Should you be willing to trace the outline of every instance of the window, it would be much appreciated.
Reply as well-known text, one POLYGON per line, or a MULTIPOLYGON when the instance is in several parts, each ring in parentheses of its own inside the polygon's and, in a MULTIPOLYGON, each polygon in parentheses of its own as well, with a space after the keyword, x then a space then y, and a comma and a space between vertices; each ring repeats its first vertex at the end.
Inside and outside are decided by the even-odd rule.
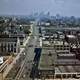
POLYGON ((10 52, 10 44, 8 44, 8 52, 10 52))
POLYGON ((16 48, 14 48, 14 52, 16 53, 16 48))
POLYGON ((16 43, 13 45, 16 46, 16 43))
POLYGON ((13 53, 13 44, 11 44, 11 50, 13 53))
POLYGON ((1 43, 1 52, 3 52, 3 43, 1 43))
POLYGON ((23 42, 20 42, 20 45, 23 45, 23 42))

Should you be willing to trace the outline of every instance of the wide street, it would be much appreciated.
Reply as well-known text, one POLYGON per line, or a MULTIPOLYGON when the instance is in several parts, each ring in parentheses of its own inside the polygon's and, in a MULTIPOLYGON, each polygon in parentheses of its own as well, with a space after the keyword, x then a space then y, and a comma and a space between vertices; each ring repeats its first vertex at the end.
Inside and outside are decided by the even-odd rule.
POLYGON ((39 45, 38 36, 38 30, 35 24, 33 24, 33 32, 28 44, 27 43, 24 53, 25 51, 25 56, 26 56, 23 62, 22 68, 20 72, 18 73, 15 79, 18 80, 32 80, 30 79, 30 75, 32 68, 33 64, 33 60, 35 55, 34 51, 35 47, 37 47, 39 45))

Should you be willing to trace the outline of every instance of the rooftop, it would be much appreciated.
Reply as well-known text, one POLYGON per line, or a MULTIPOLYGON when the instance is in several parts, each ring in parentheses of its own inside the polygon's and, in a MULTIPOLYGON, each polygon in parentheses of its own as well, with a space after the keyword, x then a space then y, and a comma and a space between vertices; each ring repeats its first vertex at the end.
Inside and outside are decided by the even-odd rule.
POLYGON ((64 45, 62 44, 66 45, 70 45, 66 42, 60 41, 55 40, 54 43, 54 45, 64 45))
POLYGON ((80 66, 75 66, 77 65, 73 66, 59 66, 55 67, 55 74, 70 74, 73 73, 71 74, 80 73, 80 66))
POLYGON ((54 51, 43 49, 41 55, 38 68, 40 70, 54 70, 53 67, 54 62, 55 58, 54 54, 55 56, 55 51, 53 50, 54 51))
POLYGON ((68 38, 76 38, 76 36, 72 35, 67 35, 68 38))

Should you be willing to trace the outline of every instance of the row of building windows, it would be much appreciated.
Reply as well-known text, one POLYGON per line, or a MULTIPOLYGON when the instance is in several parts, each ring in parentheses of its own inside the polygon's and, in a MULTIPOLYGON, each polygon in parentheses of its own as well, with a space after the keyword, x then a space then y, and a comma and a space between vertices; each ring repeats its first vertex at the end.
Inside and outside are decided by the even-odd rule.
POLYGON ((69 47, 55 47, 56 50, 69 50, 69 47))
POLYGON ((54 45, 54 47, 70 47, 67 45, 54 45))
POLYGON ((11 45, 17 46, 16 45, 16 43, 0 43, 0 47, 5 47, 11 45))
POLYGON ((16 44, 12 43, 14 44, 3 44, 3 42, 0 46, 0 52, 16 52, 16 44))

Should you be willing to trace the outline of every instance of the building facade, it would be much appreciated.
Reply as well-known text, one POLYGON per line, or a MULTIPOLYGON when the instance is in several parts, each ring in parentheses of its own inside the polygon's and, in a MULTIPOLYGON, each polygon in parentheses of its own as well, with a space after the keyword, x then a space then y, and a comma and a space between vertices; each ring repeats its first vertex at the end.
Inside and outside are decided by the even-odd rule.
POLYGON ((12 53, 19 53, 20 49, 19 51, 20 46, 19 39, 15 38, 0 38, 0 55, 8 55, 12 53))

